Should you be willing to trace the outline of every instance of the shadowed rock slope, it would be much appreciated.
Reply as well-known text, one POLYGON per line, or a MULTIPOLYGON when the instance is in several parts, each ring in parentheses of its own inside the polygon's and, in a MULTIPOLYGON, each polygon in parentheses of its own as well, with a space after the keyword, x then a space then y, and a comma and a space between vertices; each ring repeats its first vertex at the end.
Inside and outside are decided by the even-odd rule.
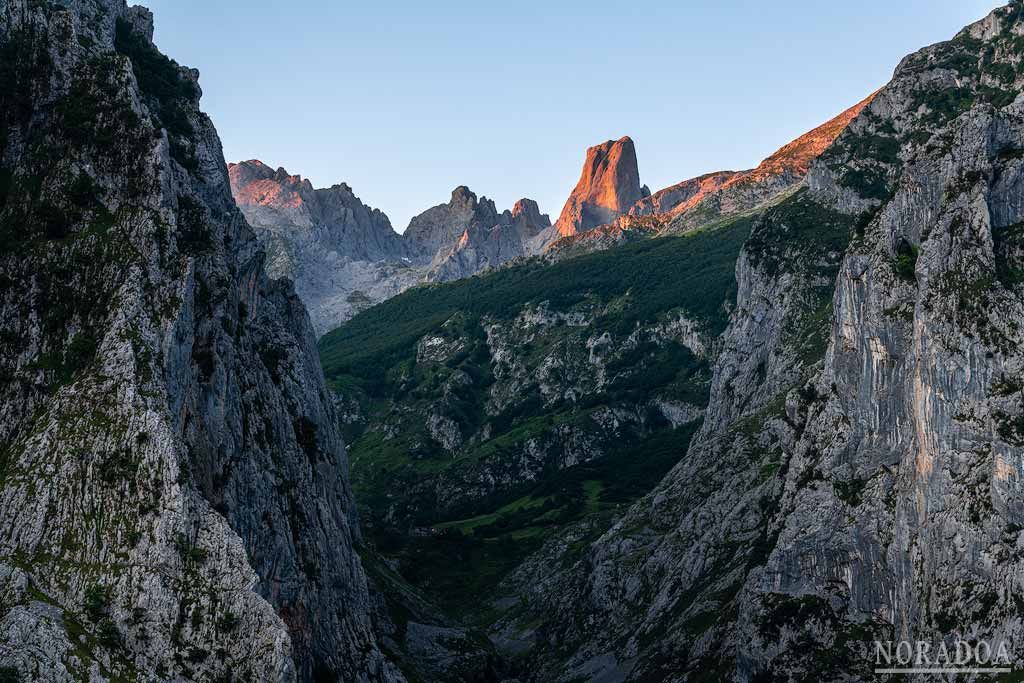
MULTIPOLYGON (((710 370, 736 294, 735 263, 754 221, 747 217, 708 231, 648 240, 551 264, 536 259, 462 281, 411 290, 360 314, 320 340, 322 362, 338 401, 367 542, 413 585, 468 622, 487 627, 493 619, 496 585, 547 540, 573 528, 592 538, 604 531, 618 514, 657 484, 681 458, 686 441, 699 429, 710 392, 710 370)), ((503 594, 503 603, 519 604, 517 595, 503 594)), ((516 671, 519 663, 507 660, 505 670, 516 671)))
POLYGON ((8 0, 0 3, 0 515, 0 664, 27 681, 129 680, 404 681, 382 655, 371 629, 371 603, 362 566, 353 548, 357 536, 346 458, 316 355, 307 313, 289 285, 267 277, 264 252, 232 199, 219 139, 199 105, 198 73, 174 64, 153 48, 151 13, 118 0, 78 0, 64 4, 8 0))

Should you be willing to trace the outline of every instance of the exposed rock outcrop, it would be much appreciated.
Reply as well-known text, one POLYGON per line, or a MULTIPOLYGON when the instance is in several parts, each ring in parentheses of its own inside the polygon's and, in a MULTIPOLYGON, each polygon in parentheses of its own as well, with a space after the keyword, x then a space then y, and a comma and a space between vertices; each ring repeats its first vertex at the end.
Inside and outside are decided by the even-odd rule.
POLYGON ((240 207, 244 209, 250 223, 259 233, 266 230, 280 230, 283 221, 291 230, 294 243, 299 232, 307 239, 314 239, 336 251, 339 257, 354 260, 378 260, 397 259, 405 255, 403 241, 393 229, 386 215, 363 204, 344 183, 325 189, 315 190, 309 181, 289 174, 283 169, 272 170, 257 160, 228 165, 233 195, 240 207))
POLYGON ((616 141, 608 141, 588 149, 581 177, 566 203, 554 227, 557 234, 564 237, 587 231, 610 222, 629 211, 630 207, 650 193, 640 184, 635 147, 631 138, 624 137, 616 141))
POLYGON ((272 276, 292 278, 298 295, 309 308, 316 334, 324 334, 361 311, 421 283, 461 279, 529 254, 529 243, 550 226, 549 217, 541 214, 534 200, 521 199, 511 211, 498 212, 492 200, 478 197, 464 185, 455 189, 449 202, 431 208, 413 218, 404 234, 396 234, 385 214, 362 204, 346 183, 316 190, 308 181, 255 160, 230 165, 231 188, 239 206, 268 252, 268 270, 272 276))
POLYGON ((319 367, 309 318, 290 285, 268 278, 260 244, 233 202, 220 143, 210 120, 199 110, 198 73, 173 63, 154 49, 151 13, 120 0, 79 0, 66 4, 8 0, 0 5, 0 433, 0 663, 26 681, 121 680, 402 681, 376 644, 365 574, 354 548, 358 533, 337 418, 319 367))
POLYGON ((592 226, 586 231, 558 234, 550 232, 533 242, 533 253, 543 253, 549 259, 565 258, 657 235, 684 233, 710 225, 718 221, 757 210, 780 200, 806 176, 810 163, 824 151, 872 99, 872 95, 836 117, 784 146, 754 169, 745 171, 719 171, 687 180, 644 197, 603 225, 592 226))
POLYGON ((704 191, 670 209, 664 217, 666 221, 665 233, 685 232, 717 220, 749 211, 779 198, 804 179, 812 162, 819 157, 875 97, 875 92, 827 122, 787 144, 759 164, 755 169, 735 174, 724 181, 721 186, 704 191))
POLYGON ((464 185, 454 189, 449 202, 435 206, 412 218, 409 225, 403 234, 406 240, 415 246, 419 252, 431 258, 441 249, 455 245, 467 230, 474 226, 493 226, 498 222, 498 214, 494 202, 485 197, 478 200, 477 195, 464 185))
POLYGON ((551 226, 549 216, 541 214, 536 201, 521 198, 510 211, 505 211, 495 219, 488 213, 485 221, 474 220, 464 231, 455 244, 440 249, 435 255, 429 274, 430 279, 436 281, 454 280, 478 273, 486 269, 500 266, 528 254, 530 242, 551 226))
POLYGON ((684 181, 659 191, 650 196, 640 200, 629 209, 629 216, 657 216, 674 215, 694 206, 710 194, 720 190, 741 173, 730 171, 720 171, 684 181))
POLYGON ((309 181, 280 169, 274 170, 256 159, 229 166, 232 191, 237 203, 268 253, 268 273, 274 277, 288 277, 294 281, 297 293, 309 309, 315 331, 322 334, 367 307, 397 294, 423 279, 423 271, 413 261, 420 253, 394 231, 386 215, 363 204, 345 183, 324 189, 314 189, 309 181))

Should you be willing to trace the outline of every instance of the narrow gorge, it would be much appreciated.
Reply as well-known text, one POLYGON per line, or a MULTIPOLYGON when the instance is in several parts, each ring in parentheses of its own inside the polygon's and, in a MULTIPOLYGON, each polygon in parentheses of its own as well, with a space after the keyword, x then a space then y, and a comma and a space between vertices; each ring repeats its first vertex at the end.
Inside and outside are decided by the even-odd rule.
POLYGON ((0 1, 0 683, 251 681, 322 683, 638 683, 905 680, 881 664, 885 643, 945 649, 991 647, 993 671, 927 668, 908 680, 1020 680, 1024 657, 1024 7, 1014 0, 944 41, 904 57, 888 84, 797 139, 748 170, 713 170, 654 191, 641 181, 645 147, 624 136, 589 147, 578 181, 553 221, 532 198, 501 205, 461 184, 398 233, 382 209, 368 207, 346 181, 325 188, 256 159, 228 164, 212 121, 202 110, 199 73, 164 56, 154 44, 154 14, 122 0, 0 1))

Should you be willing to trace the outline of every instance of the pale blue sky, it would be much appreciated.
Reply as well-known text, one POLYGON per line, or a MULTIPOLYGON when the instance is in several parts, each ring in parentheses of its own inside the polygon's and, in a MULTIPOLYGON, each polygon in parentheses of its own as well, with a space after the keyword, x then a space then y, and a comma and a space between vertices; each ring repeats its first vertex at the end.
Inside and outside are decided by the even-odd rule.
POLYGON ((228 161, 256 158, 309 178, 317 187, 347 181, 363 201, 386 212, 397 230, 403 231, 412 215, 448 199, 453 188, 463 183, 508 209, 518 197, 532 197, 555 219, 579 174, 586 146, 630 134, 636 143, 642 181, 654 190, 711 170, 749 168, 781 145, 846 108, 886 82, 901 56, 947 37, 1002 3, 989 0, 869 0, 830 3, 822 0, 612 1, 517 0, 513 2, 347 0, 148 0, 156 16, 156 41, 166 54, 202 71, 203 107, 217 124, 228 161))

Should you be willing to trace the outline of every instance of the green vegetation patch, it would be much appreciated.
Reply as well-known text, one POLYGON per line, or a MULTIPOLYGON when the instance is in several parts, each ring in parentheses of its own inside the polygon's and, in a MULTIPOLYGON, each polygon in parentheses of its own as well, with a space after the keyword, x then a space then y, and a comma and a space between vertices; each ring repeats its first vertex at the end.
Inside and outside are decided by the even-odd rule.
POLYGON ((896 260, 894 266, 896 273, 902 280, 909 282, 915 281, 916 277, 916 266, 919 255, 919 248, 915 245, 911 244, 905 240, 901 240, 896 252, 896 260))
POLYGON ((755 219, 749 216, 712 231, 702 231, 688 236, 655 238, 553 264, 537 261, 453 283, 416 288, 361 313, 321 339, 319 346, 322 363, 329 380, 349 375, 368 385, 379 382, 379 368, 391 368, 415 355, 415 342, 459 313, 475 324, 484 316, 506 320, 519 314, 525 306, 548 301, 555 310, 566 310, 592 300, 610 302, 620 297, 628 297, 628 305, 596 322, 594 330, 633 330, 638 323, 652 322, 665 312, 682 307, 691 317, 707 322, 712 333, 720 333, 727 325, 727 314, 723 306, 735 293, 735 262, 755 219))
POLYGON ((993 229, 997 275, 1000 282, 1006 287, 1011 287, 1024 283, 1024 222, 993 229))
POLYGON ((803 189, 779 205, 768 210, 755 227, 747 244, 747 250, 753 263, 762 266, 771 274, 789 271, 808 271, 824 276, 835 276, 839 262, 849 243, 858 218, 837 212, 820 204, 810 197, 809 190, 803 189))
MULTIPOLYGON (((861 160, 873 159, 880 162, 892 164, 897 163, 900 149, 900 143, 893 130, 893 134, 859 134, 849 133, 843 136, 837 144, 839 150, 846 152, 849 156, 861 160)), ((835 156, 836 152, 831 150, 830 156, 835 156)))
POLYGON ((401 573, 411 584, 425 591, 446 608, 458 614, 477 613, 482 602, 493 596, 494 588, 504 576, 561 529, 590 515, 611 515, 649 492, 681 460, 700 425, 700 421, 661 432, 601 459, 561 471, 548 473, 539 481, 494 503, 488 511, 435 524, 427 535, 411 536, 376 528, 370 538, 381 553, 398 559, 401 573))
POLYGON ((179 64, 162 54, 143 36, 135 32, 129 22, 119 18, 116 26, 115 49, 130 59, 136 79, 142 92, 156 103, 160 120, 170 134, 187 137, 193 134, 193 127, 189 121, 186 105, 199 98, 199 90, 195 83, 183 77, 179 64))
POLYGON ((174 61, 161 54, 147 38, 135 32, 130 23, 118 18, 115 36, 115 47, 118 53, 126 56, 131 60, 133 71, 140 88, 163 127, 168 131, 172 157, 188 170, 195 171, 199 165, 188 140, 195 132, 189 115, 200 95, 199 87, 193 81, 183 75, 182 68, 174 61))
POLYGON ((683 456, 699 422, 674 429, 650 402, 655 397, 701 407, 707 404, 710 372, 706 362, 681 345, 640 334, 636 344, 618 344, 606 367, 610 382, 593 394, 552 399, 533 389, 522 392, 497 416, 485 410, 495 379, 485 325, 508 323, 529 307, 545 303, 552 312, 583 312, 588 323, 580 328, 560 322, 535 328, 515 348, 529 373, 563 345, 583 347, 586 339, 606 333, 620 342, 638 330, 681 313, 718 335, 728 323, 727 304, 736 297, 735 262, 758 217, 750 215, 683 236, 650 239, 552 264, 537 260, 463 281, 417 288, 363 312, 322 339, 319 346, 324 370, 332 386, 359 404, 364 420, 345 427, 357 496, 368 510, 366 538, 384 555, 398 560, 404 577, 454 611, 473 610, 501 578, 558 531, 589 516, 605 517, 649 492, 683 456), (488 495, 439 506, 431 479, 458 482, 481 466, 498 471, 532 440, 552 438, 566 427, 597 439, 601 458, 561 471, 553 462, 531 483, 501 488, 488 495), (612 440, 595 421, 593 413, 612 406, 649 412, 618 428, 612 440), (435 410, 456 426, 463 443, 451 451, 435 441, 425 423, 435 410), (434 360, 417 359, 417 343, 428 334, 442 339, 444 352, 434 360))

